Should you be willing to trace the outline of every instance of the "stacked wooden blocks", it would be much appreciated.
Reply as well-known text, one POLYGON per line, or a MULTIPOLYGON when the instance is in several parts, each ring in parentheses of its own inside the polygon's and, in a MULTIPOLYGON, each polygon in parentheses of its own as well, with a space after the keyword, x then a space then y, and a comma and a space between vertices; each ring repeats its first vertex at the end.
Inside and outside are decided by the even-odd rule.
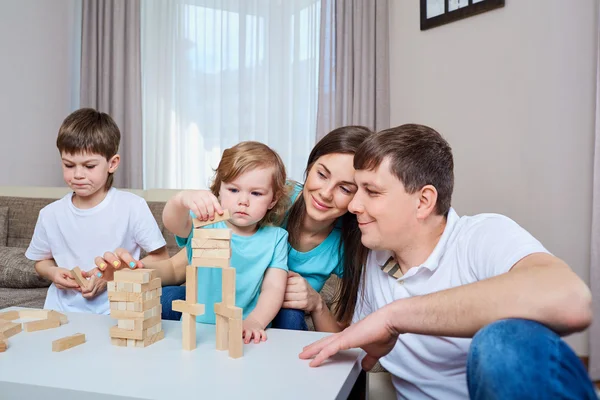
POLYGON ((236 276, 235 269, 230 266, 232 232, 228 229, 202 229, 201 227, 231 218, 229 211, 225 210, 222 216, 216 215, 213 221, 204 221, 194 220, 194 230, 192 242, 192 265, 186 267, 186 301, 177 300, 172 303, 173 310, 182 312, 183 349, 192 351, 196 346, 196 333, 195 316, 204 314, 204 305, 197 303, 197 267, 214 267, 222 269, 222 302, 214 305, 216 317, 216 350, 229 350, 229 357, 238 358, 243 355, 242 324, 242 309, 235 306, 236 276))
POLYGON ((161 322, 161 313, 162 309, 160 301, 162 291, 160 278, 155 278, 155 271, 147 269, 136 269, 132 270, 120 270, 115 272, 113 281, 108 283, 108 294, 111 310, 111 317, 118 320, 117 326, 113 326, 110 331, 111 341, 113 345, 125 347, 146 347, 164 338, 161 322))

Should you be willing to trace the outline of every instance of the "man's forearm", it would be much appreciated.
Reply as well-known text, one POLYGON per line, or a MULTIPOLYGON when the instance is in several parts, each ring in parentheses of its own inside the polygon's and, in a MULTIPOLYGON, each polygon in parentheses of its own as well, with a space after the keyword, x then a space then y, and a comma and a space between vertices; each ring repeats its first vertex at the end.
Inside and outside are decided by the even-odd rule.
POLYGON ((495 321, 508 318, 521 318, 540 322, 560 334, 567 334, 584 329, 589 325, 591 318, 591 295, 579 278, 563 262, 553 262, 548 264, 533 265, 522 269, 517 269, 493 278, 426 295, 396 301, 383 308, 388 316, 390 325, 399 333, 411 333, 441 336, 471 337, 484 326, 495 321))

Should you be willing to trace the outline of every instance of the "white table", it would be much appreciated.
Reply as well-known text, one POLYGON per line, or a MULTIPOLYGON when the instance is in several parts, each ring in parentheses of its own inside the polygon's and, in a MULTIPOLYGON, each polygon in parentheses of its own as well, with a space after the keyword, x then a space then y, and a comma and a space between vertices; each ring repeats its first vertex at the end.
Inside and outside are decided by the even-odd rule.
MULTIPOLYGON (((181 337, 181 322, 162 321, 165 338, 146 348, 130 348, 113 346, 110 342, 109 328, 117 323, 108 316, 67 312, 69 323, 58 328, 30 333, 24 331, 8 339, 9 350, 0 354, 0 399, 58 399, 62 400, 137 399, 299 399, 306 400, 329 399, 342 399, 348 396, 360 372, 359 351, 347 351, 337 355, 327 365, 311 369, 306 360, 299 360, 298 355, 304 346, 328 334, 272 329, 267 331, 268 340, 260 344, 244 345, 244 357, 230 360, 226 351, 215 351, 215 325, 197 324, 197 349, 191 352, 182 350, 181 337), (86 343, 62 352, 52 352, 52 341, 78 332, 86 334, 86 343)), ((19 310, 13 307, 0 311, 19 310)))

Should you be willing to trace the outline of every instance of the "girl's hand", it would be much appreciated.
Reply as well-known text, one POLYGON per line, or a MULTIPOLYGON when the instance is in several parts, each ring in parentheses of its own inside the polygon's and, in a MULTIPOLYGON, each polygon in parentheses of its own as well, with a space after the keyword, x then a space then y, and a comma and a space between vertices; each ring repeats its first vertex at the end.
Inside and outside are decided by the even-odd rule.
POLYGON ((177 195, 181 206, 192 211, 200 221, 204 221, 213 220, 215 216, 215 212, 222 216, 223 210, 217 198, 209 190, 187 190, 181 192, 177 195))
POLYGON ((253 318, 249 316, 243 321, 242 328, 242 335, 245 344, 249 344, 252 339, 254 339, 254 343, 257 344, 268 339, 265 331, 265 327, 253 318))
POLYGON ((63 290, 71 289, 81 291, 81 289, 78 284, 74 279, 70 270, 60 267, 55 267, 57 268, 52 268, 52 272, 51 279, 57 288, 63 290))
POLYGON ((131 269, 139 268, 143 268, 144 264, 140 261, 134 259, 128 251, 122 248, 118 248, 113 252, 107 252, 101 257, 96 257, 95 260, 96 268, 89 272, 90 276, 94 275, 99 278, 102 278, 107 281, 113 280, 114 272, 116 270, 127 267, 131 269))
POLYGON ((89 300, 94 298, 105 291, 107 287, 107 282, 103 279, 99 278, 95 275, 93 273, 94 270, 87 272, 82 270, 82 274, 84 278, 89 278, 86 288, 82 288, 81 291, 83 297, 89 300))
POLYGON ((312 312, 316 310, 322 303, 320 295, 310 285, 305 278, 295 272, 289 271, 288 274, 286 289, 284 297, 284 301, 282 307, 285 308, 297 309, 312 312))

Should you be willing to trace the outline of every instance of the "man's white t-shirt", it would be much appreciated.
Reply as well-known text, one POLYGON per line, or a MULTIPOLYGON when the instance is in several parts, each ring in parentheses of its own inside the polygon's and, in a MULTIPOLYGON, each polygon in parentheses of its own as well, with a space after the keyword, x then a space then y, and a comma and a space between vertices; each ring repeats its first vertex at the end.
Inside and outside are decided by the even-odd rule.
MULTIPOLYGON (((429 258, 422 265, 411 268, 401 279, 394 278, 381 270, 381 266, 385 264, 392 254, 388 251, 370 251, 367 260, 364 281, 358 296, 353 323, 382 307, 397 300, 431 293, 486 279, 508 272, 519 260, 533 253, 549 253, 539 241, 508 217, 496 214, 486 214, 459 217, 454 210, 450 209, 444 232, 429 258)), ((429 398, 438 399, 468 399, 466 380, 467 355, 471 341, 467 338, 442 337, 412 334, 401 334, 393 350, 379 361, 391 374, 398 398, 417 399, 429 398)))
MULTIPOLYGON (((70 270, 77 266, 84 271, 89 271, 96 267, 94 259, 108 251, 113 251, 118 248, 124 248, 137 260, 143 247, 148 253, 165 246, 166 242, 145 200, 137 195, 111 188, 102 202, 91 209, 78 209, 72 204, 72 192, 43 208, 40 212, 31 242, 25 254, 27 258, 37 261, 53 258, 58 266, 70 270)), ((48 290, 44 308, 62 311, 87 312, 99 314, 109 314, 109 303, 106 291, 91 300, 84 299, 80 292, 71 289, 65 290, 59 289, 52 283, 48 290)))

